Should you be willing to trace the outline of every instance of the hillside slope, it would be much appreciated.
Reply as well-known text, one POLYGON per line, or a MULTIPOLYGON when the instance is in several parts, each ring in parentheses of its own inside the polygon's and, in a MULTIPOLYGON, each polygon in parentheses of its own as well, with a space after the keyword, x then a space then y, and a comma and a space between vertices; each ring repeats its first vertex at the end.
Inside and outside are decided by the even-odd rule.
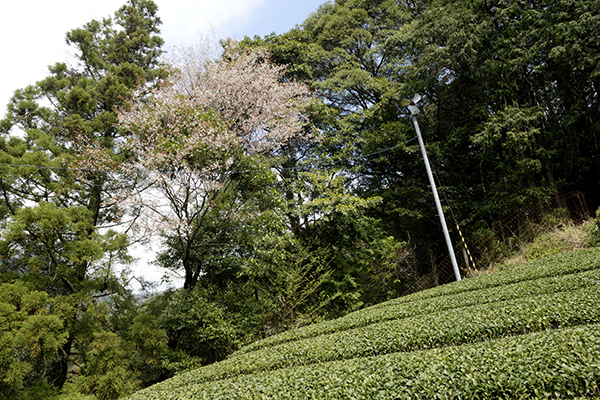
POLYGON ((219 363, 187 372, 134 394, 131 400, 168 399, 299 399, 304 398, 337 399, 457 398, 569 398, 581 396, 600 396, 600 249, 588 249, 554 256, 518 266, 508 270, 439 287, 397 299, 350 314, 342 318, 283 333, 252 344, 219 363))

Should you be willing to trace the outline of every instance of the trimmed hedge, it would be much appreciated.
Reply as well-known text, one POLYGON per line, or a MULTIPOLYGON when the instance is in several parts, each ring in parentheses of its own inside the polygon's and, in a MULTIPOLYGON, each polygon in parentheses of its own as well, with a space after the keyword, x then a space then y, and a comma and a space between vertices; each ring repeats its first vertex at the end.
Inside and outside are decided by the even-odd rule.
POLYGON ((346 398, 490 398, 569 397, 598 395, 600 348, 600 302, 600 248, 560 255, 510 270, 433 289, 350 314, 343 318, 293 331, 257 342, 219 363, 185 373, 133 395, 134 400, 150 399, 317 398, 329 399, 346 398))
MULTIPOLYGON (((489 304, 445 311, 439 313, 400 320, 392 320, 359 328, 286 343, 276 346, 237 356, 192 372, 196 383, 218 380, 243 374, 324 362, 398 352, 408 352, 499 338, 506 336, 589 323, 600 323, 600 286, 576 291, 489 304)), ((171 385, 178 385, 176 377, 171 380, 171 385)))
POLYGON ((432 314, 440 311, 475 305, 481 305, 494 302, 569 291, 600 285, 600 269, 588 271, 510 284, 504 286, 487 288, 475 291, 462 292, 404 303, 391 304, 386 307, 372 307, 349 314, 341 318, 285 332, 248 345, 237 352, 234 356, 287 342, 293 341, 365 326, 371 324, 394 319, 401 319, 421 315, 432 314))
POLYGON ((191 372, 177 377, 177 385, 163 383, 134 394, 131 400, 178 399, 413 399, 460 398, 494 399, 564 398, 600 396, 600 326, 594 325, 541 332, 480 343, 408 353, 398 353, 263 372, 223 380, 199 383, 191 372))

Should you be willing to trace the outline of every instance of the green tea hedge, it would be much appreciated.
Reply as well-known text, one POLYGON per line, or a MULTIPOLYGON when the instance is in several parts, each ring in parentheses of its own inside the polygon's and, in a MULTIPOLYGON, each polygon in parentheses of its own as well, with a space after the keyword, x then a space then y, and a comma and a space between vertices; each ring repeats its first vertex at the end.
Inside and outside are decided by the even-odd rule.
POLYGON ((249 346, 222 362, 181 374, 167 381, 135 394, 131 399, 206 399, 263 398, 267 399, 308 398, 337 399, 456 398, 571 398, 579 396, 599 396, 600 322, 600 248, 561 255, 527 264, 515 269, 436 288, 354 313, 340 319, 275 336, 249 346))
POLYGON ((459 398, 494 399, 565 398, 599 396, 600 366, 600 325, 591 325, 534 333, 474 344, 447 347, 409 353, 398 353, 254 373, 229 379, 199 383, 191 372, 176 378, 178 385, 163 383, 137 393, 130 399, 135 400, 168 399, 412 399, 459 398))
POLYGON ((569 291, 600 285, 600 268, 587 271, 529 281, 513 283, 507 285, 451 294, 418 300, 412 302, 391 304, 386 307, 371 307, 335 320, 325 322, 282 333, 251 344, 240 350, 236 355, 291 341, 298 340, 360 327, 375 323, 394 319, 396 320, 421 315, 432 314, 440 311, 501 301, 569 291))

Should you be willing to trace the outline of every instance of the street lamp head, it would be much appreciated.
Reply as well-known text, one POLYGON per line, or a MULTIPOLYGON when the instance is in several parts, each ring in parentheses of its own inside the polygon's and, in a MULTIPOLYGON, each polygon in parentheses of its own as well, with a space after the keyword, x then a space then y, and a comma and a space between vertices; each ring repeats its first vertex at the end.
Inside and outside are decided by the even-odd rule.
POLYGON ((421 100, 421 96, 419 94, 415 94, 412 100, 403 100, 402 103, 403 106, 408 106, 412 116, 416 115, 420 113, 420 112, 419 108, 415 105, 421 100))

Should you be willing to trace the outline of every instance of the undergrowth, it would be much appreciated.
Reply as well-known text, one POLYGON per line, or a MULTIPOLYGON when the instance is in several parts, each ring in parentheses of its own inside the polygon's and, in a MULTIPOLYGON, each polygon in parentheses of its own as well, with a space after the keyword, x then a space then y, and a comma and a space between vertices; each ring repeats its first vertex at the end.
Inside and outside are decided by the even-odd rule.
POLYGON ((577 223, 556 213, 549 214, 536 224, 530 224, 529 229, 533 234, 511 238, 512 248, 504 251, 495 262, 491 262, 488 267, 478 271, 475 275, 479 275, 510 268, 525 263, 561 253, 582 249, 600 246, 600 208, 596 213, 596 217, 577 223))

